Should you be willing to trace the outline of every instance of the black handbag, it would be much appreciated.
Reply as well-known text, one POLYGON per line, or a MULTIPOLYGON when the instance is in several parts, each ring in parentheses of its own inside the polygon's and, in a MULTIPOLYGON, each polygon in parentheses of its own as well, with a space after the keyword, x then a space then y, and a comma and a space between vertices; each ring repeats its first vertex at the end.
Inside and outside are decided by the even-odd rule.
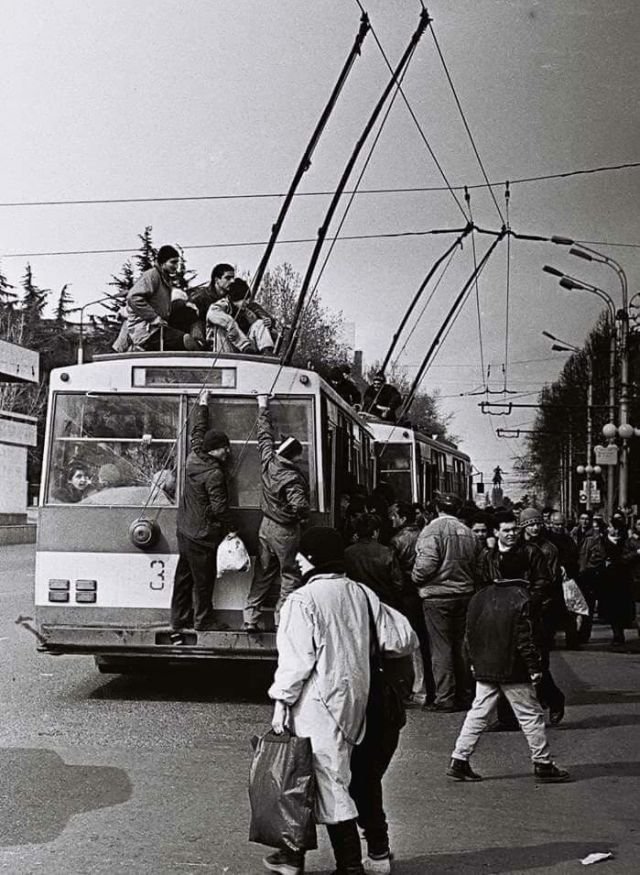
POLYGON ((369 618, 371 651, 370 652, 370 684, 367 714, 369 720, 374 719, 379 722, 382 718, 392 726, 402 728, 406 723, 406 711, 403 700, 411 692, 413 669, 410 657, 402 657, 389 660, 384 658, 379 641, 371 603, 365 590, 360 587, 366 599, 369 618))

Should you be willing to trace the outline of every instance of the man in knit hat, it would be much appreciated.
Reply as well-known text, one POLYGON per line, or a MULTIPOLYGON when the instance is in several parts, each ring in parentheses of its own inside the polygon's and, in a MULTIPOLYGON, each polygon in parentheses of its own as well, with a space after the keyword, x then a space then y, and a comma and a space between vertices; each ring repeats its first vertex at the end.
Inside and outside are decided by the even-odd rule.
POLYGON ((163 244, 158 251, 155 265, 143 273, 128 293, 126 306, 127 318, 113 347, 118 352, 126 351, 130 346, 146 350, 183 350, 196 351, 202 347, 189 333, 170 325, 173 280, 179 268, 180 254, 173 246, 163 244))
POLYGON ((262 505, 263 516, 259 531, 259 542, 253 579, 244 612, 244 628, 251 633, 259 630, 258 623, 270 589, 280 576, 280 594, 276 611, 276 625, 280 607, 288 596, 300 584, 300 573, 295 558, 299 547, 301 522, 307 518, 310 509, 308 484, 299 466, 303 453, 302 444, 293 436, 288 436, 276 447, 269 407, 269 396, 261 394, 258 398, 258 447, 261 461, 262 505))
POLYGON ((213 628, 212 594, 217 574, 217 549, 224 537, 232 537, 236 534, 234 521, 229 506, 225 463, 229 457, 230 447, 226 434, 208 428, 208 392, 203 392, 199 399, 191 434, 191 451, 186 459, 184 485, 177 516, 177 534, 179 558, 175 574, 171 605, 172 642, 182 643, 182 630, 193 627, 201 632, 213 628))

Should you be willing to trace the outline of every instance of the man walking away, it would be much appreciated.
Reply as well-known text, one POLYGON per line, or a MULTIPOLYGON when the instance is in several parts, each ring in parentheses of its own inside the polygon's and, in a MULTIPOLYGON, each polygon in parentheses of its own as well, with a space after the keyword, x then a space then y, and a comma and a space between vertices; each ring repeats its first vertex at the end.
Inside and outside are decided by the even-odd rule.
MULTIPOLYGON (((269 695, 274 701, 272 728, 279 735, 287 724, 297 735, 311 739, 316 784, 316 823, 326 824, 336 861, 335 875, 365 875, 356 820, 361 814, 350 793, 352 751, 363 739, 366 721, 370 718, 371 654, 372 635, 374 631, 381 651, 390 656, 406 656, 418 645, 415 635, 405 617, 381 603, 373 592, 349 579, 344 572, 344 546, 340 535, 334 528, 312 527, 303 534, 300 545, 300 559, 304 575, 301 587, 291 594, 283 606, 277 637, 278 665, 269 695)), ((281 875, 304 875, 304 854, 282 849, 271 854, 263 860, 266 869, 281 875)), ((372 833, 365 823, 367 841, 372 833)), ((385 862, 389 865, 388 843, 385 862)))
POLYGON ((308 484, 299 466, 303 453, 302 445, 295 437, 289 436, 282 441, 276 451, 272 423, 268 406, 268 396, 261 394, 258 398, 258 446, 261 462, 262 499, 261 504, 263 515, 258 535, 259 542, 253 578, 244 613, 244 629, 249 632, 259 632, 259 621, 269 591, 280 575, 281 582, 280 594, 276 611, 276 626, 280 607, 288 596, 300 583, 300 574, 295 558, 299 547, 301 522, 307 518, 310 510, 308 484))
POLYGON ((552 761, 546 736, 544 715, 536 696, 534 685, 540 682, 542 676, 540 658, 534 643, 529 613, 529 594, 522 580, 497 580, 473 596, 469 605, 466 627, 466 639, 476 683, 476 695, 457 739, 446 775, 458 781, 480 781, 482 776, 473 771, 469 762, 481 734, 488 726, 500 692, 507 697, 529 745, 534 768, 534 777, 537 783, 557 783, 569 780, 569 773, 557 767, 552 761))
POLYGON ((217 573, 217 549, 224 536, 233 537, 236 533, 232 514, 229 509, 228 492, 224 466, 230 452, 229 440, 224 433, 208 429, 208 391, 200 396, 195 412, 195 419, 191 435, 191 451, 186 460, 184 485, 177 516, 177 536, 179 552, 171 603, 172 642, 183 643, 182 630, 191 627, 203 632, 213 627, 212 595, 217 573))
POLYGON ((437 496, 435 502, 438 516, 421 531, 416 544, 416 556, 412 577, 421 598, 432 655, 432 666, 436 689, 434 704, 425 705, 427 710, 450 712, 467 708, 471 698, 471 679, 464 649, 464 635, 467 607, 475 589, 479 548, 472 531, 457 518, 463 502, 454 494, 443 493, 437 496))

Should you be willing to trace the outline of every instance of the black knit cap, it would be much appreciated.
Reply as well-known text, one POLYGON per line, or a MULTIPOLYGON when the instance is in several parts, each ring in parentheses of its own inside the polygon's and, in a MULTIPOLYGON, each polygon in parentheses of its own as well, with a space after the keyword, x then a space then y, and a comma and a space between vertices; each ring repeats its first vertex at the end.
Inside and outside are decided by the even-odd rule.
POLYGON ((207 452, 229 446, 229 440, 227 436, 224 432, 213 430, 208 430, 205 434, 203 439, 201 448, 203 452, 207 452))
POLYGON ((305 530, 301 536, 299 549, 301 554, 307 558, 314 566, 323 566, 343 559, 345 546, 343 539, 339 531, 331 527, 313 526, 305 530))
POLYGON ((159 264, 162 264, 169 260, 173 258, 179 258, 180 254, 176 248, 170 245, 164 245, 159 248, 157 254, 156 259, 159 264))

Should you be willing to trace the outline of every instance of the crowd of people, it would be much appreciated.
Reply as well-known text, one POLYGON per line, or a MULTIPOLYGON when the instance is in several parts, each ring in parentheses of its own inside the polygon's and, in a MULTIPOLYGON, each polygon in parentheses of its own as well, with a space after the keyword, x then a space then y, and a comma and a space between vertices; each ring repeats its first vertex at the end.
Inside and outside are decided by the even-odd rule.
MULTIPOLYGON (((332 533, 331 555, 315 546, 312 566, 281 611, 288 624, 278 632, 279 669, 269 695, 275 700, 274 729, 280 731, 289 717, 291 727, 314 738, 312 725, 295 719, 309 681, 323 672, 314 655, 328 645, 322 637, 329 627, 338 638, 330 644, 340 681, 323 693, 329 701, 345 681, 342 648, 347 649, 352 672, 354 654, 347 630, 359 629, 361 649, 369 626, 362 616, 352 616, 342 602, 331 619, 318 619, 319 605, 305 583, 330 574, 340 580, 339 598, 353 601, 353 583, 362 585, 414 632, 413 647, 396 643, 388 647, 387 675, 397 694, 398 707, 380 706, 374 718, 371 701, 362 694, 361 709, 368 700, 367 721, 371 720, 373 745, 350 738, 351 786, 345 776, 340 787, 350 789, 352 804, 345 809, 344 821, 353 819, 346 845, 354 851, 343 858, 326 812, 318 822, 327 822, 340 873, 391 872, 391 857, 388 831, 382 801, 381 780, 397 747, 406 707, 419 707, 435 713, 466 711, 445 775, 458 782, 483 780, 469 763, 483 731, 522 730, 529 748, 536 783, 564 783, 571 775, 552 760, 546 725, 557 726, 565 716, 565 697, 553 678, 549 659, 558 633, 564 633, 567 648, 580 649, 589 639, 594 616, 612 627, 612 648, 624 643, 624 629, 635 626, 635 599, 640 599, 640 520, 628 531, 624 514, 616 511, 609 526, 596 514, 581 513, 576 527, 569 527, 563 514, 552 509, 482 510, 452 494, 440 494, 429 509, 394 500, 388 489, 380 486, 371 496, 358 488, 343 497, 341 532, 332 533), (362 780, 362 752, 366 747, 372 806, 365 809, 352 784, 362 780), (305 682, 293 692, 282 688, 280 678, 300 674, 305 682), (368 847, 364 864, 360 861, 355 825, 361 826, 368 847), (565 597, 565 587, 570 582, 581 596, 583 609, 565 597), (289 640, 299 634, 304 626, 304 644, 289 640), (289 626, 296 614, 296 632, 289 626)), ((268 870, 293 875, 303 872, 304 856, 281 849, 264 860, 268 870)))

